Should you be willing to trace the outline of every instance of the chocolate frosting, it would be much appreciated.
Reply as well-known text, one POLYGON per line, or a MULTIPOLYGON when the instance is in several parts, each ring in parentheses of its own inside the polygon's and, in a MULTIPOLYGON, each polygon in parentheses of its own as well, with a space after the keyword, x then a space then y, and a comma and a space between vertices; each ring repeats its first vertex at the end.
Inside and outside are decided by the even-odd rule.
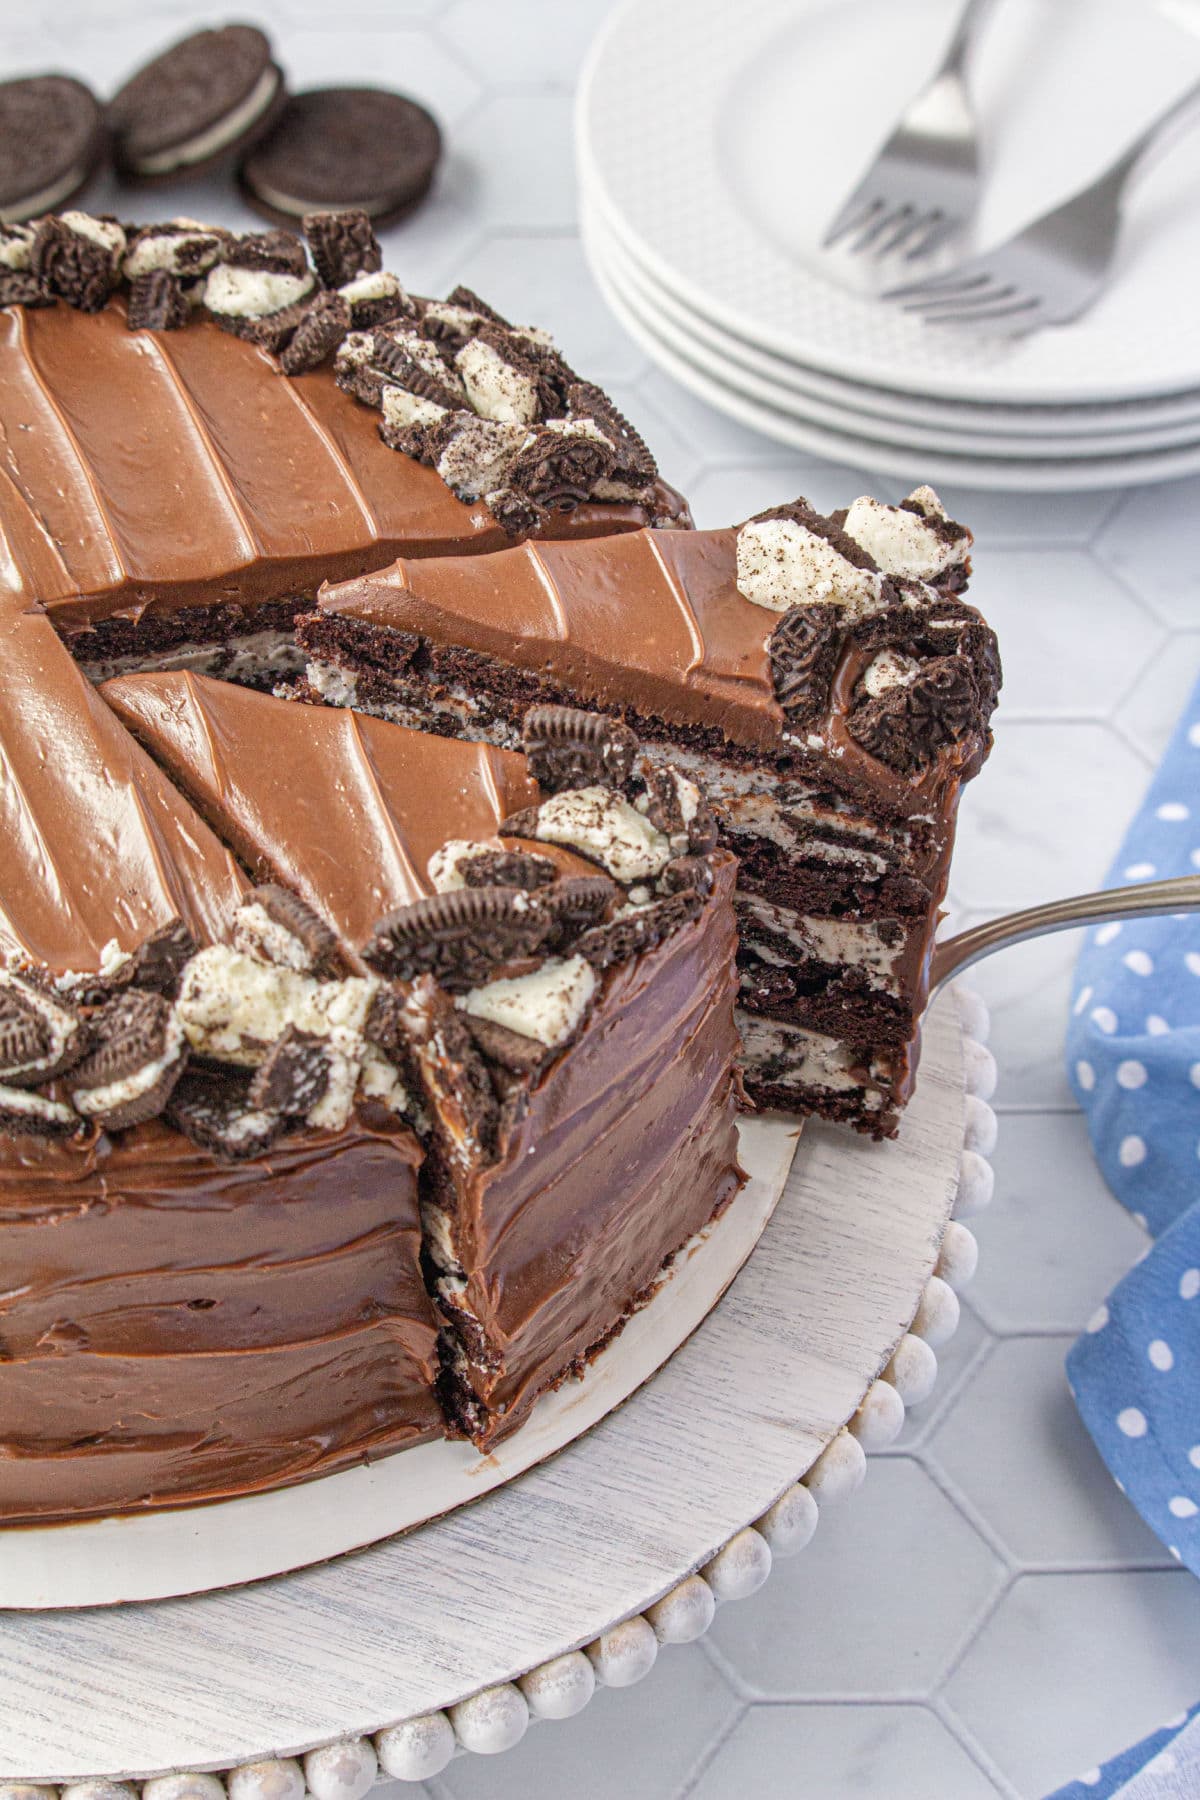
POLYGON ((405 559, 366 577, 321 589, 319 613, 413 634, 440 648, 463 648, 549 680, 580 703, 626 714, 637 725, 658 721, 819 774, 836 770, 836 785, 868 796, 894 815, 923 811, 945 786, 974 771, 987 747, 986 733, 952 744, 912 774, 902 774, 869 754, 845 729, 854 687, 871 654, 850 641, 838 660, 829 708, 802 733, 791 726, 776 696, 769 643, 782 615, 742 597, 736 586, 737 529, 678 532, 647 528, 626 535, 569 544, 531 542, 472 560, 405 559))
MULTIPOLYGON (((374 413, 338 389, 328 366, 290 380, 267 352, 199 317, 174 332, 129 331, 122 300, 116 300, 90 316, 63 306, 42 309, 0 308, 0 530, 9 552, 0 562, 0 592, 43 606, 68 636, 112 615, 136 620, 144 612, 234 601, 249 605, 361 573, 399 556, 454 555, 496 549, 510 541, 483 503, 460 503, 435 472, 383 445, 374 413)), ((554 529, 570 536, 635 529, 647 520, 641 506, 593 502, 557 518, 554 529)), ((663 489, 662 508, 688 522, 680 497, 663 489)))
POLYGON ((430 855, 450 838, 490 838, 504 817, 536 803, 540 793, 521 756, 482 744, 439 738, 354 712, 297 704, 185 671, 116 678, 100 689, 107 702, 260 880, 275 880, 303 895, 353 948, 365 943, 381 916, 432 891, 426 870, 430 855))
POLYGON ((126 952, 178 916, 201 943, 223 935, 246 883, 233 858, 94 692, 44 617, 23 613, 9 600, 0 604, 0 832, 4 847, 0 903, 0 953, 58 971, 96 969, 110 939, 126 952))
POLYGON ((416 1176, 421 1152, 410 1131, 361 1116, 339 1133, 304 1132, 281 1140, 265 1159, 225 1166, 158 1121, 112 1138, 101 1134, 66 1142, 10 1140, 0 1161, 0 1259, 6 1275, 0 1309, 0 1513, 7 1524, 224 1497, 302 1479, 437 1435, 442 1419, 433 1395, 435 1328, 420 1269, 416 1176))
POLYGON ((494 1166, 458 1177, 454 1225, 471 1309, 484 1327, 496 1362, 470 1371, 475 1391, 502 1415, 487 1442, 515 1430, 540 1392, 568 1365, 598 1347, 613 1330, 615 1297, 643 1294, 668 1258, 733 1196, 742 1181, 737 1163, 733 954, 736 940, 732 907, 735 860, 721 852, 716 859, 714 897, 699 919, 674 933, 653 952, 607 973, 586 1035, 532 1090, 528 1107, 494 1166))

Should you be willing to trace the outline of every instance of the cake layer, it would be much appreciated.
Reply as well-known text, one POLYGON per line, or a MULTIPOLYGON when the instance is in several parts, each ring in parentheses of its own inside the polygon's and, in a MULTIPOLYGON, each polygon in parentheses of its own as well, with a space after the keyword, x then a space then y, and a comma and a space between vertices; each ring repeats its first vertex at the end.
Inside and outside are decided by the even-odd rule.
POLYGON ((0 601, 0 835, 3 839, 3 877, 0 883, 0 954, 42 966, 54 973, 99 969, 107 948, 129 953, 157 929, 181 918, 199 943, 222 936, 247 885, 232 856, 97 696, 45 618, 0 601))
MULTIPOLYGON (((992 633, 958 593, 966 579, 969 535, 947 521, 935 496, 923 489, 896 509, 862 499, 837 519, 821 519, 802 500, 736 530, 675 534, 647 529, 620 539, 565 545, 529 543, 472 561, 403 561, 370 577, 325 588, 316 613, 299 618, 296 635, 310 653, 307 688, 324 699, 511 745, 530 702, 600 705, 642 733, 650 761, 675 764, 709 796, 725 845, 737 854, 746 936, 741 958, 743 1008, 830 1041, 856 1066, 876 1048, 902 1053, 925 1003, 927 961, 946 884, 959 788, 985 758, 1000 672, 992 633), (872 934, 890 969, 885 983, 863 965, 872 934), (878 566, 853 529, 905 571, 878 566)), ((780 1045, 764 1029, 746 1033, 742 1061, 749 1094, 761 1104, 808 1105, 822 1084, 781 1078, 780 1045)), ((892 1129, 901 1093, 880 1064, 879 1081, 839 1081, 837 1109, 870 1130, 892 1129)))
POLYGON ((436 1331, 421 1272, 417 1184, 420 1150, 411 1132, 391 1117, 362 1114, 338 1132, 302 1132, 282 1138, 263 1160, 225 1164, 157 1120, 127 1132, 54 1142, 29 1137, 4 1142, 0 1159, 0 1257, 6 1276, 0 1310, 0 1517, 11 1523, 222 1497, 308 1477, 437 1435, 442 1419, 433 1394, 436 1331))
POLYGON ((488 1168, 447 1168, 434 1201, 447 1215, 433 1245, 462 1272, 437 1284, 461 1354, 450 1361, 451 1404, 485 1448, 517 1427, 539 1394, 599 1348, 622 1322, 632 1301, 647 1297, 665 1261, 729 1201, 741 1183, 736 1154, 736 1089, 730 1073, 737 1046, 732 1017, 733 859, 719 857, 714 894, 700 918, 636 961, 609 971, 594 1002, 590 1029, 569 1055, 531 1088, 525 1110, 488 1168))
MULTIPOLYGON (((116 298, 94 315, 65 306, 0 308, 0 429, 8 457, 0 476, 0 528, 9 552, 0 564, 0 593, 44 608, 64 635, 73 636, 115 616, 127 624, 183 608, 250 608, 284 596, 312 594, 322 579, 342 579, 380 566, 399 555, 461 555, 501 548, 511 541, 483 502, 460 502, 434 470, 389 449, 379 437, 377 415, 336 386, 328 366, 287 379, 269 352, 198 315, 178 331, 129 331, 123 301, 116 298)), ((628 502, 586 502, 554 519, 548 529, 575 534, 630 530, 646 522, 645 509, 628 502)), ((683 503, 663 489, 663 507, 680 511, 683 503)))
POLYGON ((349 711, 298 705, 219 681, 179 672, 125 677, 105 683, 101 691, 110 706, 260 880, 278 881, 302 894, 352 948, 362 945, 382 915, 429 892, 428 859, 448 838, 488 838, 503 818, 535 802, 539 793, 522 757, 484 744, 437 738, 349 711))

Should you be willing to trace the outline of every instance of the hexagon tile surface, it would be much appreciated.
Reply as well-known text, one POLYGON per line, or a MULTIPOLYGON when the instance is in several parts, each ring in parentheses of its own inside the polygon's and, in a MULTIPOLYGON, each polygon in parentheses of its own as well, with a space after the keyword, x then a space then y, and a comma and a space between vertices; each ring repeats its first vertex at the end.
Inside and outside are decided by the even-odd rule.
MULTIPOLYGON (((1143 1527, 1110 1482, 1072 1410, 1062 1368, 1064 1350, 1144 1242, 1097 1176, 1060 1062, 1074 941, 1064 936, 1017 948, 972 972, 993 1013, 1002 1121, 994 1211, 977 1222, 982 1267, 935 1392, 844 1510, 823 1513, 815 1543, 748 1601, 724 1609, 702 1645, 664 1650, 640 1687, 600 1695, 577 1720, 534 1727, 516 1750, 497 1758, 461 1758, 421 1789, 395 1783, 387 1800, 560 1799, 731 1800, 750 1792, 769 1800, 1032 1800, 1141 1735, 1200 1695, 1200 1590, 1143 1527)), ((571 91, 606 0, 348 0, 253 0, 299 80, 382 80, 428 100, 446 125, 447 156, 432 200, 386 238, 387 262, 418 291, 469 281, 501 307, 551 327, 581 371, 606 382, 659 451, 665 474, 688 490, 699 524, 723 524, 802 492, 826 509, 867 490, 899 498, 896 482, 788 451, 721 417, 653 367, 608 312, 589 275, 575 227, 571 91)), ((951 897, 960 923, 1098 883, 1200 662, 1200 593, 1195 528, 1200 483, 1037 498, 943 489, 948 506, 977 529, 975 593, 1000 630, 1007 675, 992 764, 965 795, 951 897)), ((0 63, 6 74, 62 66, 108 91, 146 54, 214 13, 194 0, 32 0, 0 11, 0 63)), ((193 185, 170 192, 170 208, 248 226, 235 195, 193 185)), ((102 183, 87 203, 128 216, 132 199, 102 183)))

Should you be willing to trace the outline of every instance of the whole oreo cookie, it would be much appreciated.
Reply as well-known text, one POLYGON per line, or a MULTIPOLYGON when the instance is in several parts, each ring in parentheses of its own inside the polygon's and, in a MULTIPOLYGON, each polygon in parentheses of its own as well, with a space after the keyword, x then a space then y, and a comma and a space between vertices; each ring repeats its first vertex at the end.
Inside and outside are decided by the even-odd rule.
POLYGON ((124 175, 141 180, 155 180, 208 167, 222 157, 246 147, 269 126, 285 95, 284 76, 273 60, 269 40, 255 27, 236 23, 217 30, 201 30, 180 41, 139 70, 113 97, 107 112, 116 162, 124 175))
POLYGON ((59 210, 86 186, 103 159, 106 137, 103 112, 97 99, 83 83, 65 76, 52 75, 0 82, 0 222, 13 223, 59 210))
POLYGON ((441 139, 437 123, 423 107, 399 94, 372 88, 332 88, 307 91, 290 98, 270 132, 241 163, 240 180, 247 201, 267 217, 292 224, 314 210, 357 210, 376 223, 396 219, 415 206, 428 191, 440 155, 441 139))

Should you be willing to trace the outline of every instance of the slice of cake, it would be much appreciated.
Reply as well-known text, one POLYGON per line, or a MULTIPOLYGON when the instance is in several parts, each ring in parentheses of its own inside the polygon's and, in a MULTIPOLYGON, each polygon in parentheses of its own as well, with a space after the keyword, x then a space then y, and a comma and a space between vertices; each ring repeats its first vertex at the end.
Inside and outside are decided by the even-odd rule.
MULTIPOLYGON (((799 501, 735 530, 676 533, 653 530, 582 544, 529 544, 475 559, 403 560, 376 575, 324 589, 317 610, 298 621, 310 692, 412 724, 515 746, 526 707, 540 703, 598 706, 637 727, 651 761, 674 762, 710 794, 726 844, 739 855, 740 1017, 747 1091, 761 1104, 847 1120, 880 1136, 892 1133, 913 1078, 917 1022, 924 1004, 930 948, 945 890, 959 789, 985 759, 1000 675, 994 635, 961 596, 969 570, 970 534, 947 519, 931 490, 921 489, 896 508, 866 498, 829 520, 799 501)), ((536 837, 562 840, 561 825, 542 816, 522 827, 536 837)), ((523 741, 539 774, 551 747, 535 737, 523 741)))
POLYGON ((306 221, 307 241, 282 230, 240 236, 181 219, 135 229, 73 211, 29 226, 0 226, 0 425, 8 455, 0 480, 0 528, 9 552, 0 567, 0 590, 44 609, 93 675, 182 661, 266 684, 290 667, 290 619, 324 579, 346 578, 403 556, 477 554, 529 534, 579 536, 689 520, 682 499, 659 481, 652 457, 598 389, 579 380, 539 329, 511 326, 475 295, 457 289, 445 303, 411 296, 387 270, 365 216, 316 214, 306 221))
POLYGON ((665 1263, 737 1192, 732 859, 713 850, 700 797, 680 778, 694 828, 660 829, 634 740, 593 717, 591 761, 574 758, 575 784, 550 797, 517 754, 279 699, 182 671, 113 679, 97 697, 52 639, 77 684, 42 699, 70 777, 75 707, 105 730, 115 763, 151 772, 182 840, 233 847, 262 885, 252 889, 231 863, 230 933, 197 946, 178 922, 136 952, 56 974, 25 952, 0 971, 0 1254, 10 1277, 0 1309, 0 1519, 11 1524, 211 1499, 294 1482, 451 1433, 490 1443, 518 1426, 539 1394, 582 1367, 661 1280, 665 1263), (505 816, 534 814, 552 796, 591 819, 586 855, 497 832, 505 816))

